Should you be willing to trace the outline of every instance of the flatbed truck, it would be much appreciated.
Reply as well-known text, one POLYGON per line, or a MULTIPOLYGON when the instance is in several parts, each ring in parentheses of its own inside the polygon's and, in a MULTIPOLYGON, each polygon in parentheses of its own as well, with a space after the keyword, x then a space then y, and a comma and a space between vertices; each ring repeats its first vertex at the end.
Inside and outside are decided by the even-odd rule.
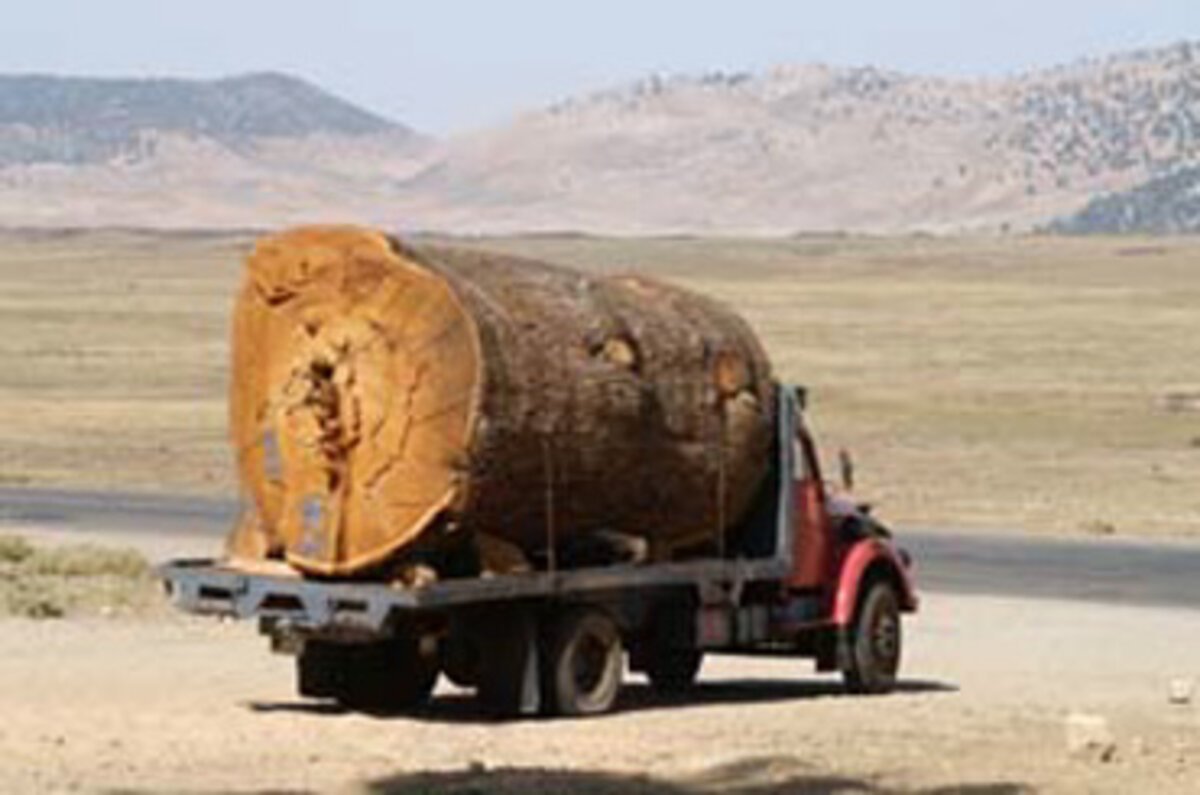
POLYGON ((781 385, 769 480, 752 511, 719 554, 679 561, 555 568, 553 554, 541 569, 517 574, 443 579, 413 588, 390 583, 308 579, 280 563, 248 567, 217 560, 178 560, 161 567, 160 574, 175 606, 189 613, 256 620, 276 651, 295 654, 299 694, 369 711, 401 711, 420 707, 430 698, 440 674, 475 691, 484 710, 502 716, 599 714, 614 708, 626 668, 646 675, 653 689, 668 692, 686 691, 695 681, 705 653, 764 655, 814 660, 819 672, 840 672, 849 692, 869 694, 893 690, 902 657, 902 616, 919 607, 910 558, 868 509, 831 490, 823 477, 816 444, 806 418, 806 391, 781 385))

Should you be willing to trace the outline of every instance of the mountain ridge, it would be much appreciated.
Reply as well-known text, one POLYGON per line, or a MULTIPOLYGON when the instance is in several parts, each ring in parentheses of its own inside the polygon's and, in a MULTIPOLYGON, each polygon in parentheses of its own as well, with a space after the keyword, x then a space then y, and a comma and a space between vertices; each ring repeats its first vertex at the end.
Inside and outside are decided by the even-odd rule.
POLYGON ((64 163, 71 164, 93 163, 144 149, 146 132, 210 137, 232 147, 253 138, 292 137, 322 133, 352 135, 412 133, 403 126, 355 106, 299 78, 275 72, 258 72, 211 80, 160 77, 144 78, 97 78, 36 74, 0 75, 0 164, 64 163))
POLYGON ((786 64, 759 72, 656 75, 520 113, 504 124, 436 140, 284 74, 260 73, 202 82, 170 78, 137 80, 0 76, 0 224, 260 226, 326 219, 459 232, 577 231, 616 234, 706 233, 785 234, 814 230, 861 232, 995 232, 1039 229, 1083 210, 1097 197, 1116 195, 1200 163, 1200 43, 1184 42, 1003 76, 947 78, 869 67, 786 64))
MULTIPOLYGON (((1007 78, 951 78, 916 76, 873 67, 783 66, 757 73, 658 76, 561 102, 522 116, 506 128, 486 132, 474 147, 469 142, 438 165, 439 189, 496 205, 531 193, 574 212, 577 225, 604 228, 603 208, 588 207, 588 198, 609 192, 608 204, 618 205, 618 193, 654 195, 645 229, 680 231, 728 228, 773 233, 816 228, 870 231, 940 231, 1026 229, 1078 208, 1094 195, 1122 189, 1192 162, 1200 151, 1200 124, 1191 110, 1200 94, 1199 46, 1181 42, 1170 47, 1082 61, 1007 78), (527 176, 523 183, 490 169, 496 153, 527 176), (587 138, 593 130, 605 132, 599 146, 587 138), (668 191, 659 191, 665 170, 668 191)), ((525 215, 534 226, 553 226, 552 206, 525 215)))

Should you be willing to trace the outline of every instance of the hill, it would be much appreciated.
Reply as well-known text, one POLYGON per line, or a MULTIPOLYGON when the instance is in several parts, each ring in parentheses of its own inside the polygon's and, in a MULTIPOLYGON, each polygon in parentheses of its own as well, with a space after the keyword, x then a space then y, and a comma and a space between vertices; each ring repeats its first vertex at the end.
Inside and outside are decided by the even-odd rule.
POLYGON ((1074 216, 1051 223, 1049 230, 1069 234, 1124 234, 1141 233, 1164 234, 1200 234, 1200 166, 1192 166, 1151 180, 1132 189, 1096 198, 1074 216))
POLYGON ((1002 79, 953 80, 907 75, 870 68, 846 69, 818 66, 786 66, 761 74, 715 74, 699 77, 652 78, 623 88, 571 100, 519 118, 510 125, 449 141, 443 156, 409 186, 418 194, 456 197, 455 218, 487 217, 514 228, 575 228, 613 232, 730 231, 784 233, 801 230, 895 231, 1029 228, 1082 207, 1095 194, 1123 189, 1195 161, 1200 147, 1200 46, 1185 44, 1002 79))
POLYGON ((265 73, 207 82, 172 79, 109 80, 39 76, 0 76, 0 165, 43 163, 94 163, 116 158, 152 155, 154 136, 170 133, 209 138, 234 147, 260 137, 295 137, 321 133, 355 135, 381 134, 400 130, 400 126, 362 110, 294 77, 265 73))
POLYGON ((0 225, 67 226, 239 227, 293 222, 323 217, 389 221, 379 190, 389 179, 406 177, 429 143, 407 127, 359 108, 307 82, 286 75, 262 73, 209 81, 176 79, 99 79, 32 75, 0 76, 0 225))
POLYGON ((1030 230, 1078 213, 1097 197, 1121 194, 1200 166, 1200 45, 1186 43, 1003 78, 957 80, 872 69, 788 64, 759 74, 654 77, 519 115, 506 124, 433 141, 294 78, 267 73, 220 80, 96 80, 41 77, 0 77, 0 225, 266 226, 321 219, 464 232, 576 230, 599 233, 787 234, 804 231, 913 232, 1030 230))

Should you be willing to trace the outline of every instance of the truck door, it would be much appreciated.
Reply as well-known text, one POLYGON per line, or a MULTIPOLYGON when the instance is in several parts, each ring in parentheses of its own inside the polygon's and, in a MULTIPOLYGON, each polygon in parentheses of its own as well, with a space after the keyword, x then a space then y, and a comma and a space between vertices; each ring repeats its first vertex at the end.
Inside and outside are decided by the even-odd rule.
POLYGON ((793 523, 793 564, 789 585, 796 590, 819 590, 826 584, 829 578, 830 560, 833 551, 823 481, 815 444, 804 420, 803 412, 797 410, 794 444, 793 523))

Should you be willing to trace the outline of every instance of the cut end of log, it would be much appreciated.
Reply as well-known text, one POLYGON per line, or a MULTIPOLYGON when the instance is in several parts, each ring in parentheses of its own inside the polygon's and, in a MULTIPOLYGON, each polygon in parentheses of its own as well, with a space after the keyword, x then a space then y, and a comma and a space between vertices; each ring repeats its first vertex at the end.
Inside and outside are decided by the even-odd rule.
POLYGON ((458 496, 456 461, 469 437, 480 365, 473 324, 445 280, 405 255, 385 235, 355 228, 307 228, 275 236, 261 242, 247 262, 247 285, 237 312, 232 410, 244 481, 259 486, 264 523, 277 535, 291 564, 310 573, 340 576, 374 564, 422 533, 458 496))

